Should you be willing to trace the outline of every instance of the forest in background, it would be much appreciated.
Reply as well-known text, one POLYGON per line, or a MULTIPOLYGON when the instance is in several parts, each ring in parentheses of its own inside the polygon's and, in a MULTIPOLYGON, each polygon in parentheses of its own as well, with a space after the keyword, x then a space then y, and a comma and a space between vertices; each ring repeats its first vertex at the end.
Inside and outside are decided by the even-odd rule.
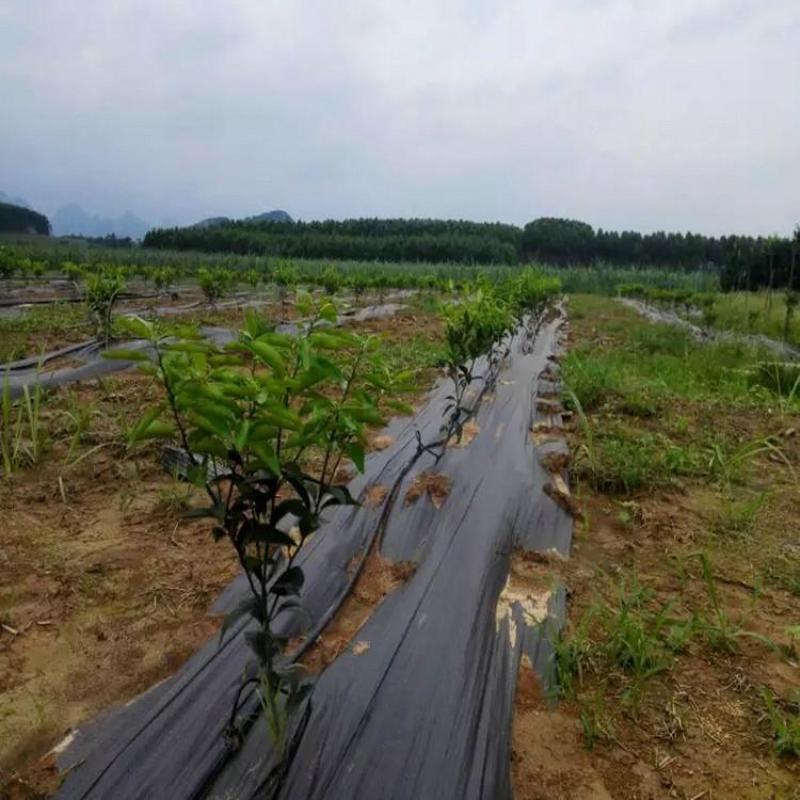
POLYGON ((189 227, 151 230, 144 239, 144 246, 153 248, 290 257, 477 264, 516 264, 528 261, 562 265, 603 263, 688 269, 709 268, 719 272, 723 288, 752 289, 762 286, 796 286, 800 281, 796 264, 800 234, 797 229, 792 237, 706 236, 701 234, 656 232, 651 234, 597 230, 580 221, 557 218, 538 218, 522 228, 499 223, 477 223, 458 220, 374 219, 282 223, 234 221, 210 228, 189 227))
MULTIPOLYGON (((529 262, 559 266, 604 265, 712 271, 718 275, 722 289, 749 290, 764 287, 797 289, 800 285, 800 226, 789 236, 758 237, 738 235, 716 237, 690 233, 607 231, 576 220, 542 216, 522 227, 500 223, 480 223, 458 220, 372 218, 302 222, 261 219, 231 220, 220 218, 220 224, 154 229, 145 234, 143 248, 286 258, 352 260, 371 262, 404 262, 433 264, 514 265, 529 262)), ((52 227, 46 216, 30 209, 0 201, 0 233, 49 235, 52 227)), ((92 243, 125 248, 137 246, 131 239, 86 239, 92 243)))
POLYGON ((0 202, 0 233, 32 233, 44 235, 49 235, 51 228, 48 218, 42 214, 27 208, 10 203, 0 202))

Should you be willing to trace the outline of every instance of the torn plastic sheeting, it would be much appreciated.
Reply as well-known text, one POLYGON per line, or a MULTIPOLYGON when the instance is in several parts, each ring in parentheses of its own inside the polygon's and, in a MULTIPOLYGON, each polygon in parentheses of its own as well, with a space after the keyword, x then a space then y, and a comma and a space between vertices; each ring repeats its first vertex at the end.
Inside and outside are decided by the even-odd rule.
MULTIPOLYGON (((507 789, 511 699, 513 695, 514 657, 530 636, 516 636, 514 647, 496 626, 494 607, 505 582, 511 550, 516 540, 527 541, 523 526, 541 527, 536 547, 569 546, 570 521, 555 535, 547 528, 564 513, 543 494, 541 476, 520 486, 517 495, 506 494, 512 507, 498 510, 496 488, 504 480, 512 486, 520 476, 504 467, 509 448, 532 475, 538 466, 526 429, 531 413, 531 387, 540 353, 530 356, 528 380, 499 382, 495 399, 479 412, 481 432, 467 448, 446 450, 440 464, 456 476, 456 490, 438 511, 424 498, 406 506, 400 489, 390 524, 437 526, 439 536, 411 542, 422 561, 409 583, 388 597, 358 635, 372 643, 364 654, 343 656, 321 676, 313 696, 312 719, 290 773, 285 796, 380 797, 377 784, 396 787, 395 797, 429 796, 414 793, 405 764, 423 785, 462 786, 452 773, 467 771, 467 795, 446 792, 446 797, 475 796, 479 786, 503 792, 507 789), (431 725, 459 737, 444 769, 434 756, 417 750, 418 740, 435 736, 431 725), (371 752, 368 773, 335 772, 345 754, 335 752, 349 741, 358 753, 371 752), (517 407, 517 422, 505 431, 491 422, 486 410, 517 407), (386 752, 385 731, 395 729, 397 719, 403 720, 404 736, 393 735, 393 744, 405 748, 399 757, 386 752), (382 782, 386 772, 404 777, 395 784, 382 782), (479 462, 493 464, 487 476, 480 474, 479 462), (494 446, 479 453, 474 447, 482 440, 494 446), (352 706, 336 702, 345 691, 352 706), (529 510, 527 506, 550 508, 546 514, 529 510), (380 687, 380 694, 371 698, 368 686, 380 687), (310 776, 313 785, 293 790, 310 776), (319 747, 334 759, 318 758, 319 747)), ((208 788, 208 796, 252 796, 259 792, 271 760, 263 724, 253 726, 242 749, 226 764, 213 787, 205 787, 209 766, 223 754, 221 736, 248 652, 237 634, 218 652, 212 641, 174 678, 94 728, 81 733, 61 764, 86 761, 66 778, 64 797, 104 796, 125 797, 166 796, 191 797, 208 788)), ((362 508, 339 513, 310 544, 303 559, 314 594, 304 597, 304 603, 315 618, 336 601, 337 590, 347 581, 347 556, 376 524, 378 511, 362 508)), ((396 434, 395 445, 368 458, 369 482, 392 484, 403 474, 418 426, 405 423, 396 434)), ((439 430, 443 397, 442 388, 417 421, 423 430, 439 430)), ((426 453, 403 480, 403 488, 426 467, 426 453)), ((385 551, 393 537, 387 528, 385 551)), ((221 602, 231 602, 235 588, 221 602)), ((520 361, 515 351, 511 368, 520 361)))

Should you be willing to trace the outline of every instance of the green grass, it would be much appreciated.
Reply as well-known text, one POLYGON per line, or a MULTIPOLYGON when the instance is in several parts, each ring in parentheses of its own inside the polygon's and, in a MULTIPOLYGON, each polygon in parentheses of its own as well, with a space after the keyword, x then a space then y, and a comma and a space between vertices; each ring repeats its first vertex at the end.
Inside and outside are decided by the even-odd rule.
MULTIPOLYGON (((596 596, 572 626, 554 640, 555 692, 578 703, 586 747, 592 749, 595 743, 613 738, 614 715, 606 712, 606 699, 613 697, 617 708, 636 717, 646 699, 657 696, 653 684, 669 688, 670 673, 682 657, 694 657, 698 652, 735 654, 742 639, 753 640, 774 653, 777 648, 772 641, 741 626, 724 608, 719 594, 711 560, 705 553, 698 553, 682 559, 679 565, 684 576, 680 591, 659 595, 653 586, 640 581, 634 572, 627 570, 614 579, 600 577, 596 596), (688 591, 689 580, 698 591, 688 591)), ((792 709, 785 713, 773 707, 772 723, 779 749, 788 754, 796 741, 797 718, 792 709)))
POLYGON ((413 376, 412 382, 416 390, 422 391, 430 387, 431 381, 430 370, 441 364, 443 357, 443 343, 422 334, 417 334, 409 340, 401 341, 393 341, 389 335, 381 336, 381 349, 383 357, 392 373, 411 372, 413 376))
POLYGON ((719 275, 713 270, 679 270, 647 266, 617 266, 602 263, 593 265, 565 267, 545 266, 541 268, 545 273, 560 278, 565 292, 615 296, 619 284, 639 284, 653 288, 686 290, 694 292, 704 292, 717 291, 719 287, 719 275))
POLYGON ((781 756, 800 757, 800 704, 796 703, 792 705, 784 704, 783 709, 777 705, 770 691, 765 688, 764 695, 764 703, 768 722, 773 736, 776 753, 781 756))
POLYGON ((676 443, 664 434, 645 431, 619 423, 610 423, 603 426, 596 426, 592 438, 592 452, 579 453, 575 461, 575 470, 578 477, 587 480, 595 490, 610 494, 624 494, 629 495, 641 490, 674 484, 679 478, 704 474, 703 454, 697 447, 676 443))
MULTIPOLYGON (((768 437, 742 441, 739 434, 728 434, 714 426, 715 408, 727 414, 737 407, 754 407, 772 414, 777 396, 765 387, 753 382, 750 370, 764 357, 758 349, 730 343, 699 343, 683 330, 669 325, 653 324, 611 300, 581 294, 570 299, 570 312, 585 330, 580 343, 572 347, 563 363, 565 405, 578 413, 583 440, 576 455, 575 472, 598 491, 627 494, 680 482, 682 478, 697 477, 719 484, 729 492, 747 476, 758 458, 768 457, 788 463, 778 443, 768 437)), ((782 414, 800 412, 800 392, 779 399, 782 414)))
POLYGON ((32 337, 38 334, 45 334, 52 340, 62 339, 61 344, 65 344, 67 340, 79 340, 91 335, 86 306, 79 303, 56 303, 48 305, 35 305, 24 311, 19 316, 9 317, 0 317, 0 363, 37 355, 32 346, 32 337))
POLYGON ((565 385, 575 393, 586 411, 592 411, 609 402, 629 402, 651 415, 671 398, 677 397, 692 400, 710 400, 740 403, 766 402, 772 394, 751 384, 747 370, 763 362, 766 353, 756 348, 730 343, 702 343, 695 341, 689 333, 674 326, 655 324, 638 317, 626 308, 611 309, 608 300, 584 295, 571 298, 570 311, 576 318, 591 319, 603 313, 602 341, 583 343, 571 349, 564 363, 565 385))
MULTIPOLYGON (((767 291, 763 290, 758 292, 734 292, 715 295, 713 327, 722 330, 729 330, 751 334, 762 334, 779 341, 783 340, 786 311, 785 292, 780 290, 773 291, 770 299, 767 291)), ((795 346, 800 346, 800 314, 795 314, 788 331, 787 342, 795 346)))
POLYGON ((27 386, 23 387, 23 396, 16 404, 11 400, 10 389, 10 382, 5 375, 2 381, 2 393, 0 397, 0 464, 3 476, 7 477, 18 470, 36 465, 42 453, 45 443, 45 432, 41 418, 42 388, 37 384, 32 390, 27 386))
MULTIPOLYGON (((555 643, 556 684, 562 697, 576 698, 590 675, 598 677, 605 683, 614 682, 623 706, 636 710, 650 681, 671 669, 677 654, 685 649, 693 635, 693 618, 689 615, 675 615, 673 604, 660 602, 651 588, 639 582, 635 575, 628 575, 608 584, 605 589, 606 598, 599 596, 583 613, 573 629, 563 634, 555 643)), ((584 721, 584 733, 591 718, 584 721)))
POLYGON ((717 513, 713 525, 713 532, 719 536, 736 538, 750 536, 754 533, 760 514, 764 509, 768 499, 767 492, 761 492, 752 497, 742 500, 729 502, 723 505, 717 513))

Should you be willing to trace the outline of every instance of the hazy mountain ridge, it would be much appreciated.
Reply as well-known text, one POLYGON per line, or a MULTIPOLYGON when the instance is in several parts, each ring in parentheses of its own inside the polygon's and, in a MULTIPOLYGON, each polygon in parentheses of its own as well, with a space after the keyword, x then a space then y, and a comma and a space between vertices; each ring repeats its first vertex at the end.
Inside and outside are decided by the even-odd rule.
MULTIPOLYGON (((53 236, 80 236, 92 238, 101 238, 113 235, 119 238, 143 239, 147 232, 154 227, 173 227, 177 224, 172 220, 164 219, 159 226, 155 226, 129 210, 116 217, 106 217, 86 211, 80 204, 73 202, 60 207, 50 218, 53 236)), ((267 221, 287 223, 293 222, 293 218, 283 209, 275 209, 237 220, 226 216, 209 217, 188 227, 203 229, 221 226, 235 221, 248 222, 262 222, 267 221)), ((0 202, 26 209, 33 210, 31 205, 23 198, 0 191, 0 202)))
POLYGON ((58 209, 52 220, 53 231, 55 235, 76 235, 92 237, 104 237, 112 234, 120 238, 128 237, 141 240, 152 226, 129 210, 117 217, 103 217, 89 213, 76 203, 71 203, 58 209))
POLYGON ((188 227, 203 229, 217 227, 228 224, 235 221, 246 222, 262 222, 266 221, 275 222, 285 222, 292 223, 294 220, 287 212, 281 209, 275 209, 260 214, 236 220, 230 217, 224 216, 208 217, 188 227))

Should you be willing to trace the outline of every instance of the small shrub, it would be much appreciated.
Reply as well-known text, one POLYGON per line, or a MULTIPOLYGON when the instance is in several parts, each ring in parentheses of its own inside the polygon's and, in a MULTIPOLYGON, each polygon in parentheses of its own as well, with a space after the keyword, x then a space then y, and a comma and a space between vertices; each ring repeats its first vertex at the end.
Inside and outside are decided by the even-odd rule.
POLYGON ((262 277, 261 273, 252 268, 245 271, 242 275, 242 279, 250 286, 253 291, 257 289, 262 277))
POLYGON ((107 343, 113 337, 113 309, 120 295, 125 289, 126 285, 124 279, 118 270, 109 268, 101 268, 96 272, 87 274, 85 278, 85 297, 89 313, 89 317, 97 337, 107 343))
POLYGON ((337 293, 341 287, 342 283, 342 279, 340 274, 336 268, 332 266, 328 266, 321 275, 320 282, 325 291, 328 295, 333 295, 337 293))
POLYGON ((213 304, 229 292, 232 284, 232 276, 230 271, 218 268, 212 270, 201 268, 197 274, 198 284, 208 303, 213 304))
POLYGON ((193 516, 210 518, 213 538, 228 541, 237 554, 251 593, 224 620, 221 638, 235 625, 240 626, 255 658, 247 668, 232 709, 229 733, 233 742, 241 741, 237 718, 241 693, 249 686, 257 692, 277 755, 287 756, 289 724, 312 688, 301 668, 286 657, 292 628, 281 625, 302 609, 302 591, 306 576, 297 559, 309 537, 320 529, 326 510, 357 503, 339 477, 342 460, 348 457, 359 472, 364 470, 367 426, 382 423, 381 408, 393 405, 393 378, 376 349, 374 340, 340 330, 320 330, 320 323, 335 319, 335 307, 327 301, 315 309, 307 295, 298 299, 298 310, 312 319, 302 336, 273 333, 251 314, 238 341, 222 349, 194 336, 171 342, 154 324, 138 319, 139 336, 150 340, 156 355, 152 364, 142 352, 120 350, 108 356, 141 361, 144 371, 155 376, 163 389, 163 399, 146 412, 130 432, 130 442, 152 439, 176 439, 188 455, 190 481, 203 489, 210 503, 192 511, 193 516), (289 519, 297 519, 296 529, 289 530, 289 519))

